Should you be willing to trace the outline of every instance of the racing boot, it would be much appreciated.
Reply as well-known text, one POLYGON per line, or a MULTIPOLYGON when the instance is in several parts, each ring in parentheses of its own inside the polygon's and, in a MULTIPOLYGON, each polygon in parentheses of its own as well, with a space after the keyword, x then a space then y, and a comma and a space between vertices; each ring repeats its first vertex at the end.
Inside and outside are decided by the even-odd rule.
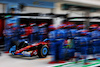
POLYGON ((84 65, 87 65, 91 63, 86 62, 88 63, 84 63, 84 65))
POLYGON ((9 53, 9 51, 5 51, 4 53, 9 53))
POLYGON ((57 62, 59 63, 66 63, 66 61, 61 60, 59 61, 57 62))
POLYGON ((55 61, 52 61, 48 62, 48 64, 54 64, 58 62, 55 61))

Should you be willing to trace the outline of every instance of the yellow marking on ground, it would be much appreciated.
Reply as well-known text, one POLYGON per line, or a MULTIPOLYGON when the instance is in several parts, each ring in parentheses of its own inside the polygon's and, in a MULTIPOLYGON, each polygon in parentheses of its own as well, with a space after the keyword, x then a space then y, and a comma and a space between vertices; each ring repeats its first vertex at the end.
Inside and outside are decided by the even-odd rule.
POLYGON ((47 58, 43 58, 37 60, 40 60, 51 59, 53 57, 49 57, 47 58))
POLYGON ((27 52, 31 52, 33 51, 29 51, 27 52))

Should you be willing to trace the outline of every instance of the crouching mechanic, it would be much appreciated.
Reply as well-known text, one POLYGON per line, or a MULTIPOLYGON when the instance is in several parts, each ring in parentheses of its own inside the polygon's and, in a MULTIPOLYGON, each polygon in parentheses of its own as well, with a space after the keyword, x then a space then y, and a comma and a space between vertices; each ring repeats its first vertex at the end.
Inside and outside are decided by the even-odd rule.
POLYGON ((94 24, 90 26, 89 29, 90 33, 89 31, 88 36, 89 37, 91 38, 90 45, 90 49, 89 49, 93 55, 94 58, 91 60, 96 60, 97 59, 96 54, 99 53, 100 53, 99 50, 99 46, 100 44, 99 43, 100 41, 98 37, 99 37, 98 33, 99 35, 99 31, 97 31, 97 29, 99 25, 98 24, 94 24))
POLYGON ((89 44, 90 42, 89 43, 90 39, 90 38, 86 36, 88 31, 89 30, 83 30, 81 31, 80 32, 80 37, 76 37, 75 40, 76 53, 75 54, 76 59, 75 62, 77 63, 80 58, 83 58, 84 60, 84 64, 89 64, 87 61, 87 57, 89 44))
POLYGON ((63 61, 63 60, 62 57, 63 59, 62 52, 63 54, 62 49, 62 45, 64 41, 62 37, 63 36, 62 32, 63 31, 59 29, 55 30, 57 29, 52 25, 50 25, 49 28, 50 29, 49 36, 50 43, 51 45, 50 44, 51 52, 53 57, 51 61, 50 60, 49 64, 60 63, 65 63, 65 61, 63 61))
POLYGON ((69 46, 67 50, 68 50, 68 54, 71 54, 69 55, 70 59, 74 57, 75 48, 74 39, 76 36, 77 38, 77 33, 76 24, 72 23, 68 23, 67 26, 68 31, 67 35, 68 41, 68 46, 69 46))
MULTIPOLYGON (((100 48, 100 25, 98 28, 98 48, 100 48)), ((97 59, 100 59, 100 49, 98 49, 98 55, 97 59)))

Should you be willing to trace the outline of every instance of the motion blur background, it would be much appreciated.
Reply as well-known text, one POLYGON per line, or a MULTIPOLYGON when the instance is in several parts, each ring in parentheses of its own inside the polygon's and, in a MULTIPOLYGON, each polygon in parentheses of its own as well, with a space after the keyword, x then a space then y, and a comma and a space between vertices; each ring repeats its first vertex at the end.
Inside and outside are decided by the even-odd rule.
MULTIPOLYGON (((99 6, 100 1, 98 0, 81 0, 83 1, 79 0, 29 0, 31 1, 25 0, 13 0, 15 1, 11 0, 0 0, 0 13, 10 13, 10 9, 13 8, 17 9, 16 10, 16 13, 22 13, 20 14, 30 13, 40 13, 44 14, 49 13, 59 14, 63 14, 66 15, 66 19, 65 20, 77 23, 78 24, 84 23, 85 24, 88 26, 91 24, 99 24, 100 20, 96 18, 91 19, 83 18, 76 18, 67 20, 67 18, 74 17, 96 17, 100 16, 100 4, 99 6), (24 10, 20 10, 21 7, 24 10)), ((54 24, 58 25, 62 23, 58 22, 53 22, 51 17, 47 16, 49 17, 44 17, 36 16, 38 17, 30 16, 20 16, 20 22, 18 23, 28 23, 32 21, 34 18, 34 22, 40 23, 43 22, 48 22, 50 24, 54 23, 54 24), (31 20, 26 20, 26 19, 30 19, 31 20), (23 22, 26 21, 28 22, 23 22), (40 20, 37 20, 38 19, 40 20), (49 20, 51 21, 48 21, 49 20)), ((0 23, 1 23, 0 26, 4 26, 2 27, 1 27, 0 31, 2 32, 4 28, 5 22, 3 21, 5 20, 1 18, 0 23)), ((0 34, 1 40, 3 37, 2 33, 1 32, 0 34)), ((0 41, 2 42, 4 41, 0 41)), ((2 15, 1 16, 2 18, 2 15)), ((59 22, 59 19, 58 20, 59 22)))
MULTIPOLYGON (((5 49, 4 40, 3 30, 7 27, 7 24, 14 23, 15 25, 15 27, 17 27, 21 24, 26 24, 26 27, 31 23, 33 22, 37 24, 38 25, 42 23, 47 23, 47 24, 46 28, 47 27, 52 24, 54 24, 56 26, 60 25, 62 22, 63 19, 63 22, 72 22, 78 25, 79 24, 85 24, 87 29, 91 24, 96 24, 100 25, 100 0, 0 0, 0 50, 2 53, 5 49), (7 20, 10 16, 11 18, 11 14, 7 14, 7 13, 11 13, 11 8, 14 8, 15 9, 15 13, 13 14, 19 14, 17 15, 19 19, 16 19, 19 21, 11 22, 6 22, 6 18, 7 20), (58 18, 56 19, 50 16, 53 14, 54 15, 63 15, 63 17, 62 18, 58 18), (37 16, 33 15, 35 14, 33 13, 38 14, 37 16), (48 14, 47 16, 44 14, 48 14)), ((6 59, 4 57, 8 58, 11 58, 13 62, 13 59, 10 57, 6 57, 8 56, 4 54, 3 56, 5 57, 0 56, 3 58, 0 58, 1 62, 0 63, 1 63, 3 59, 6 59)), ((36 65, 39 63, 43 65, 41 60, 40 63, 39 60, 37 60, 37 63, 36 65)), ((5 62, 7 61, 5 60, 4 64, 4 65, 8 64, 9 61, 5 62)), ((3 62, 0 66, 1 67, 5 67, 7 66, 3 66, 3 62)), ((43 59, 43 61, 45 64, 46 62, 43 59)), ((49 66, 44 64, 44 66, 41 67, 47 66, 49 66)), ((14 65, 10 66, 8 67, 13 67, 14 65)), ((34 67, 38 67, 40 66, 32 66, 34 67)), ((30 62, 28 62, 25 60, 28 64, 30 62)), ((46 61, 49 59, 47 57, 47 60, 46 61)), ((47 32, 49 32, 48 29, 47 32)), ((16 60, 15 58, 14 62, 16 60)), ((36 61, 35 59, 34 63, 36 61)), ((19 61, 18 58, 17 60, 19 61)), ((31 65, 30 67, 32 67, 31 65)))

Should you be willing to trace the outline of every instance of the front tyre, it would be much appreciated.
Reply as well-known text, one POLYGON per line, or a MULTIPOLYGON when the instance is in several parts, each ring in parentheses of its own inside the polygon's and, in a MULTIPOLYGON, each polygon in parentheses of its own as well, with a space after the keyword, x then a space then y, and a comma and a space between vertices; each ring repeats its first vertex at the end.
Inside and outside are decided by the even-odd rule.
POLYGON ((38 48, 38 56, 41 58, 45 58, 48 54, 49 51, 47 45, 39 45, 38 48))

